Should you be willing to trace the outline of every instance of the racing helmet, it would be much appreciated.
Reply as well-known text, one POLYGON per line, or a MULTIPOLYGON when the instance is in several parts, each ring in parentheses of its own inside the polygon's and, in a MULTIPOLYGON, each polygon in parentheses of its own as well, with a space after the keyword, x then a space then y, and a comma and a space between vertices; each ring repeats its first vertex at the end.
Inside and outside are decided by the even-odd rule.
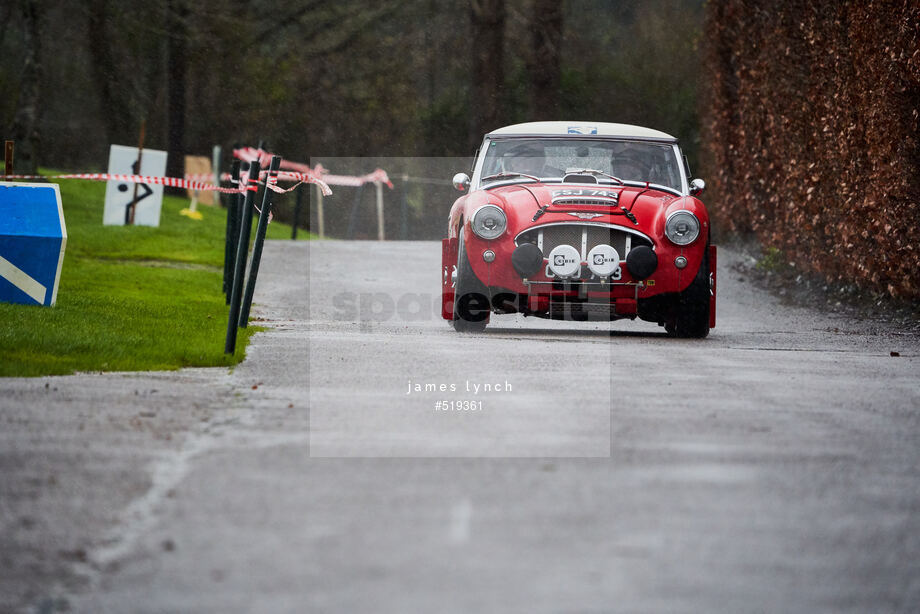
POLYGON ((502 170, 506 172, 518 172, 538 176, 542 175, 546 161, 545 150, 542 143, 535 141, 528 141, 510 148, 502 155, 502 170))
POLYGON ((619 178, 638 181, 644 181, 648 180, 649 165, 643 152, 637 148, 624 143, 613 149, 611 161, 612 174, 619 178))

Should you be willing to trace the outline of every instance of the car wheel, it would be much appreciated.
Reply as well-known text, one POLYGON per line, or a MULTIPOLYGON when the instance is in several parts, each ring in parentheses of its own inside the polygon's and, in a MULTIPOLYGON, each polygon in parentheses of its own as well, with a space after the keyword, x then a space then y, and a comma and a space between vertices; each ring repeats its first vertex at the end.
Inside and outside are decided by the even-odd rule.
POLYGON ((707 247, 704 258, 694 279, 688 288, 679 294, 676 306, 676 313, 665 325, 666 331, 673 336, 683 338, 705 338, 709 333, 710 285, 710 272, 708 252, 707 247))
POLYGON ((488 322, 490 310, 488 293, 486 288, 475 275, 469 262, 465 248, 463 229, 461 228, 458 238, 458 250, 457 271, 452 324, 457 332, 480 332, 484 330, 488 322))

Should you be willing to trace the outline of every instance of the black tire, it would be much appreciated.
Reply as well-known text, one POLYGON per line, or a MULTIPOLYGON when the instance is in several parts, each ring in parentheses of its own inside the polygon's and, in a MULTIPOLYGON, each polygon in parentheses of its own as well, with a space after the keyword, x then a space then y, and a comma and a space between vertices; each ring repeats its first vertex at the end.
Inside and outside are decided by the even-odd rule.
POLYGON ((709 335, 710 297, 710 271, 707 246, 705 256, 693 281, 687 289, 680 293, 676 304, 674 316, 665 325, 666 331, 672 336, 682 338, 704 338, 709 335))
POLYGON ((458 237, 458 249, 457 272, 453 310, 453 318, 452 325, 457 332, 481 332, 487 327, 490 311, 490 303, 487 289, 475 275, 467 257, 462 227, 458 237))

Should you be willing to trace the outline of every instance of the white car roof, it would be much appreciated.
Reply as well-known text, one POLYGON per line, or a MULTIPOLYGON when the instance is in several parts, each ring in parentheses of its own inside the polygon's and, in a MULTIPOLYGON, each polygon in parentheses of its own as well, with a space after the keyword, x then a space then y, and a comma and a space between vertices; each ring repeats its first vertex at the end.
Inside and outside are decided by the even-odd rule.
POLYGON ((675 137, 660 131, 634 125, 602 122, 578 121, 542 121, 517 124, 500 128, 491 132, 487 136, 533 135, 546 136, 603 136, 677 141, 675 137))

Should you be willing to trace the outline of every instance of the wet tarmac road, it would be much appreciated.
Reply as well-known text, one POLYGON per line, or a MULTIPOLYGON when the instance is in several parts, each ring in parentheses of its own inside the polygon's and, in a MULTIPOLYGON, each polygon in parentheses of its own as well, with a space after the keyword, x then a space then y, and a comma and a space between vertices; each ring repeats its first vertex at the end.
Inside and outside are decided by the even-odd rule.
POLYGON ((781 304, 743 279, 735 266, 742 257, 726 249, 720 253, 719 324, 706 341, 667 339, 655 325, 637 322, 574 324, 498 315, 483 335, 457 335, 437 316, 440 248, 434 243, 323 242, 266 244, 255 310, 273 329, 254 338, 246 361, 234 370, 198 369, 152 374, 102 374, 0 381, 0 575, 0 611, 153 612, 468 612, 916 611, 920 595, 920 339, 879 322, 847 319, 781 304), (480 402, 476 409, 435 409, 438 402, 480 402))

